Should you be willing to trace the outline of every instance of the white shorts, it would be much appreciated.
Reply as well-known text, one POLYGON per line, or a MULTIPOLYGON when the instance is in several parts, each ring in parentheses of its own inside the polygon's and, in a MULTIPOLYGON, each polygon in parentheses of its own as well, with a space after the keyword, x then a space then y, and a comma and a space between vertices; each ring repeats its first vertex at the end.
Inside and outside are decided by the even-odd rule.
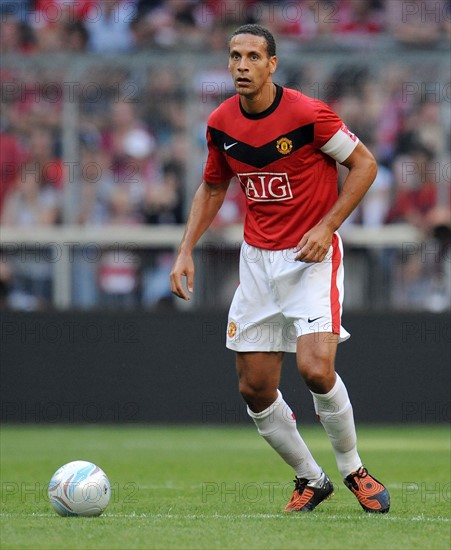
POLYGON ((297 253, 292 249, 273 251, 256 248, 244 242, 241 248, 239 273, 240 283, 235 293, 230 307, 226 339, 226 347, 239 352, 262 351, 275 351, 296 352, 297 338, 303 335, 322 332, 339 334, 339 343, 347 339, 351 336, 341 325, 341 319, 343 296, 343 252, 341 238, 335 232, 332 244, 324 260, 320 263, 306 263, 294 260, 297 253))

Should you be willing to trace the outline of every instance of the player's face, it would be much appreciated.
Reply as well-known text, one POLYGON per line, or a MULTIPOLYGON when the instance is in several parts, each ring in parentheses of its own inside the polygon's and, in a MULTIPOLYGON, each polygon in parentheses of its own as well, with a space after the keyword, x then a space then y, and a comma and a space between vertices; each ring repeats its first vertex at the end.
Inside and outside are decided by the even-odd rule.
POLYGON ((234 83, 237 93, 249 99, 254 99, 261 95, 265 87, 272 84, 272 75, 275 71, 277 66, 277 57, 268 55, 266 40, 262 37, 249 34, 240 34, 232 38, 230 45, 230 51, 228 68, 232 75, 234 83))

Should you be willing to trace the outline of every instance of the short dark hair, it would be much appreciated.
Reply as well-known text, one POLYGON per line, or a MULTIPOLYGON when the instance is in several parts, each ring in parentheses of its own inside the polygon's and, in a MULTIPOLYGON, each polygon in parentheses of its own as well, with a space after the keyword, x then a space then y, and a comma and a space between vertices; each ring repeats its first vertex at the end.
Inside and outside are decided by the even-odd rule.
POLYGON ((268 55, 271 57, 276 55, 276 43, 273 35, 268 29, 257 24, 245 24, 236 29, 230 37, 229 44, 232 38, 240 34, 249 34, 263 37, 266 42, 268 55))

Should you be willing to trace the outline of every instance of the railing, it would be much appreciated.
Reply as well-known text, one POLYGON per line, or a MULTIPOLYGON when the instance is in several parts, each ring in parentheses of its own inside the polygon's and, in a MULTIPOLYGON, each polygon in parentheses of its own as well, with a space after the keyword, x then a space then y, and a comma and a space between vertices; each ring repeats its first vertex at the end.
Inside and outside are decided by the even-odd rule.
MULTIPOLYGON (((139 226, 113 226, 109 227, 65 226, 38 228, 24 228, 2 227, 0 233, 1 261, 6 262, 13 257, 29 257, 35 251, 46 251, 46 256, 53 265, 53 305, 60 310, 71 307, 72 267, 75 249, 97 248, 100 254, 104 249, 124 249, 130 252, 142 249, 151 250, 165 249, 176 252, 185 227, 179 225, 139 226)), ((346 249, 361 248, 371 250, 390 249, 401 250, 405 247, 417 246, 422 241, 421 233, 409 224, 395 224, 377 228, 370 228, 352 225, 344 226, 340 232, 346 249)), ((213 249, 222 249, 222 270, 236 270, 236 258, 226 254, 238 250, 242 239, 242 228, 239 224, 224 229, 219 233, 210 232, 204 235, 197 248, 197 278, 204 282, 193 303, 193 307, 208 307, 210 301, 208 256, 213 249)), ((176 301, 180 307, 184 307, 183 301, 176 301)))

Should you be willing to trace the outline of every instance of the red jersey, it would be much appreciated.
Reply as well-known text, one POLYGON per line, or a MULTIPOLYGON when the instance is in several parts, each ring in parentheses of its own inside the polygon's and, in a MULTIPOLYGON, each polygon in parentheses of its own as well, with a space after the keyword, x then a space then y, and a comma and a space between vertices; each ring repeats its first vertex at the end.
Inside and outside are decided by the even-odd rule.
POLYGON ((210 184, 219 184, 236 176, 246 197, 247 206, 244 227, 244 238, 247 243, 260 248, 278 250, 295 247, 303 234, 320 221, 331 208, 338 196, 338 183, 336 161, 343 162, 351 153, 359 141, 347 128, 336 114, 323 102, 308 97, 294 90, 277 86, 276 97, 271 106, 262 113, 249 114, 242 109, 238 94, 225 101, 208 117, 207 130, 208 157, 204 173, 204 180, 210 184))

